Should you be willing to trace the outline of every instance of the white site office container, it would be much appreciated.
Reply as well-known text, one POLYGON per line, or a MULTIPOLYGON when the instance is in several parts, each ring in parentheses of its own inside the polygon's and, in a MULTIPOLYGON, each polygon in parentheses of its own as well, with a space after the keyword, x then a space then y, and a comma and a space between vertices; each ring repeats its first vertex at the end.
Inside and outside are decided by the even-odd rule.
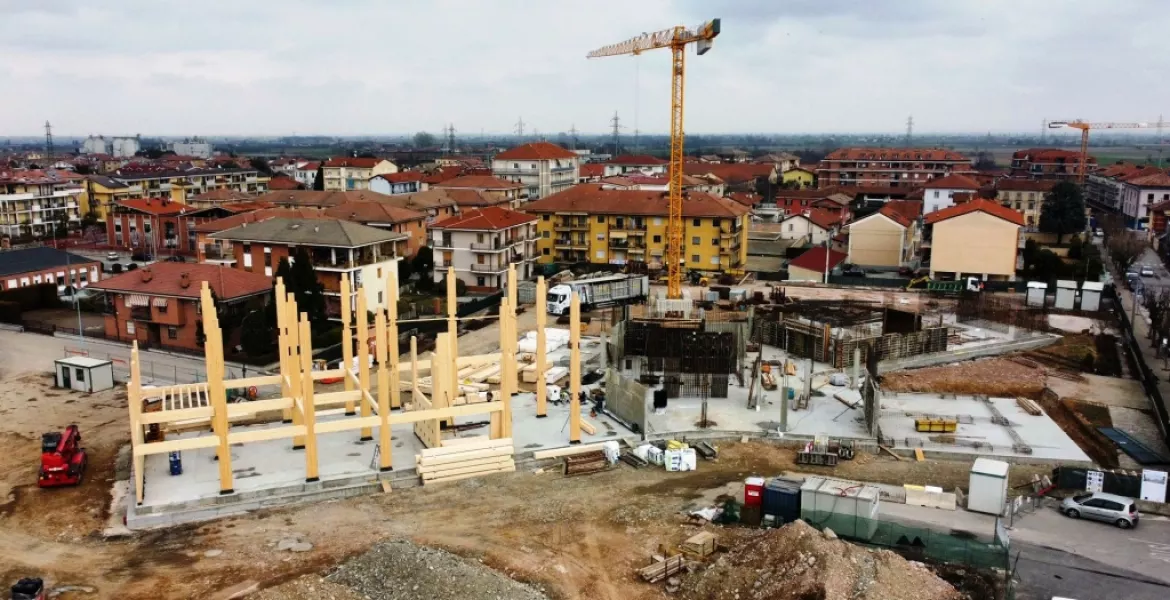
POLYGON ((96 359, 82 356, 74 356, 55 360, 55 374, 56 386, 83 392, 97 392, 112 389, 114 385, 112 366, 112 361, 96 359))
POLYGON ((819 527, 829 527, 836 533, 846 537, 868 540, 875 534, 879 521, 879 502, 880 492, 877 487, 852 481, 825 478, 812 476, 807 478, 801 486, 801 518, 807 522, 819 527))
POLYGON ((1100 300, 1104 287, 1103 282, 1095 282, 1087 281, 1082 284, 1081 310, 1085 311, 1094 312, 1100 310, 1100 300))
POLYGON ((1077 286, 1076 281, 1064 280, 1058 280, 1057 283, 1056 297, 1054 306, 1059 309, 1072 310, 1075 306, 1075 301, 1077 286))
POLYGON ((1029 281, 1027 284, 1026 305, 1033 307, 1044 307, 1046 298, 1047 288, 1047 283, 1038 281, 1029 281))
POLYGON ((1007 495, 1009 466, 1007 462, 984 458, 979 458, 973 464, 969 473, 969 490, 967 500, 967 510, 998 515, 1003 513, 1007 495))

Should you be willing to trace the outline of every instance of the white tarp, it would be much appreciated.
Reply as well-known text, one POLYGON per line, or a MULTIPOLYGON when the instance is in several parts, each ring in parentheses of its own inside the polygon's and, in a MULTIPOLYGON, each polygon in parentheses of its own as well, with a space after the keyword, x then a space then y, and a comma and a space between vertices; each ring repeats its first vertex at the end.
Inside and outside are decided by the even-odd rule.
MULTIPOLYGON (((546 348, 546 355, 567 346, 569 342, 570 332, 565 329, 545 328, 546 348)), ((529 331, 518 341, 518 351, 522 353, 535 353, 537 348, 537 331, 529 331)))
POLYGON ((1160 502, 1165 502, 1166 496, 1168 476, 1167 472, 1162 471, 1142 470, 1141 500, 1160 502))

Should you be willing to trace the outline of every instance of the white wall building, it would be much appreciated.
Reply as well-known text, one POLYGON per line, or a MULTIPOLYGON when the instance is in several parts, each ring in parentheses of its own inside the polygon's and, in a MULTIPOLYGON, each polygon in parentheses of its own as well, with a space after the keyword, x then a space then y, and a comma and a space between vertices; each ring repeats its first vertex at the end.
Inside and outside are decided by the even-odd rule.
POLYGON ((186 139, 180 142, 172 142, 168 144, 168 149, 182 156, 189 156, 206 159, 211 157, 213 153, 213 148, 211 144, 200 138, 196 137, 191 139, 186 139))
POLYGON ((1132 227, 1149 228, 1149 222, 1150 206, 1165 201, 1170 201, 1170 175, 1161 172, 1137 177, 1127 178, 1121 185, 1121 205, 1123 214, 1127 217, 1127 224, 1132 227))
POLYGON ((578 154, 548 142, 535 142, 516 147, 496 155, 492 161, 492 171, 495 176, 504 180, 524 184, 527 188, 529 201, 533 201, 567 189, 577 184, 580 160, 578 154))
POLYGON ((604 177, 622 175, 666 176, 669 162, 649 155, 619 155, 608 161, 605 165, 604 177))
POLYGON ((314 189, 317 172, 321 165, 321 162, 309 162, 297 167, 294 173, 294 177, 297 182, 306 186, 306 189, 314 189))
POLYGON ((497 206, 473 209, 431 225, 431 245, 434 250, 434 279, 441 282, 449 266, 454 267, 456 276, 471 289, 481 291, 497 290, 506 287, 507 271, 510 264, 515 264, 518 278, 522 280, 534 277, 536 273, 537 248, 536 217, 497 206))
POLYGON ((979 184, 971 178, 957 174, 952 174, 938 179, 932 180, 924 185, 923 215, 955 205, 955 194, 969 194, 973 195, 979 191, 979 184))

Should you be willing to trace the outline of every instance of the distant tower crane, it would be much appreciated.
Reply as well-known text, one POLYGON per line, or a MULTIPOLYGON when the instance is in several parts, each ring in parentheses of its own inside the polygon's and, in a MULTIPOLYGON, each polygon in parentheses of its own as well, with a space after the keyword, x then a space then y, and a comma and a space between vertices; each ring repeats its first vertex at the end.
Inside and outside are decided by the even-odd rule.
POLYGON ((671 113, 671 142, 668 202, 669 209, 667 250, 666 255, 668 288, 667 297, 671 299, 681 299, 683 222, 682 215, 682 193, 684 142, 683 116, 684 112, 685 52, 687 44, 695 44, 698 55, 703 55, 712 48, 713 40, 720 32, 720 19, 714 19, 703 23, 693 30, 679 26, 653 33, 646 34, 590 52, 586 57, 593 58, 623 55, 638 55, 649 49, 670 48, 672 52, 671 113))
POLYGON ((1090 129, 1122 129, 1145 128, 1149 127, 1149 123, 1143 122, 1129 123, 1101 122, 1093 123, 1078 119, 1071 120, 1056 120, 1048 122, 1048 127, 1052 129, 1064 127, 1079 129, 1081 133, 1081 145, 1078 172, 1078 184, 1084 187, 1087 170, 1087 155, 1090 129))

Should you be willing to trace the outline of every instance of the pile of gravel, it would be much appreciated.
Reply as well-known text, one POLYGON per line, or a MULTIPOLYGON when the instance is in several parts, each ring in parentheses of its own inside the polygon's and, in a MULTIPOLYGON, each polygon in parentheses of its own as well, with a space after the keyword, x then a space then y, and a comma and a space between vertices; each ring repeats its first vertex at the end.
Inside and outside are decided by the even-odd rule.
POLYGON ((327 577, 326 581, 346 586, 371 600, 549 600, 542 592, 528 585, 517 582, 478 562, 467 560, 442 550, 418 546, 407 541, 392 541, 379 544, 367 552, 348 561, 327 577))

